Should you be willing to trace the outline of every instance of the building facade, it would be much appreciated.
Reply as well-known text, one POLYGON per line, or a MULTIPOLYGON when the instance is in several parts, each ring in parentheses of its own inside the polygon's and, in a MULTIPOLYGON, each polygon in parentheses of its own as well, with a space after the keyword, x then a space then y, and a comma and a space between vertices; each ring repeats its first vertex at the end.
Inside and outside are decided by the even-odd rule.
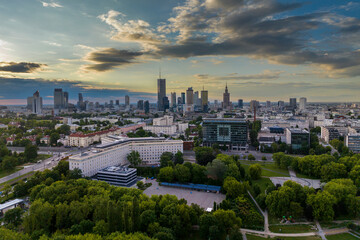
POLYGON ((293 150, 297 150, 303 148, 309 148, 310 144, 310 135, 308 131, 299 129, 287 128, 286 131, 286 143, 291 146, 293 150))
POLYGON ((164 111, 164 99, 166 96, 166 79, 162 79, 161 76, 158 80, 157 78, 157 85, 158 101, 157 100, 158 107, 158 111, 164 111))
POLYGON ((94 148, 94 150, 72 156, 69 159, 69 166, 70 170, 77 168, 81 170, 84 176, 93 176, 100 170, 110 166, 123 166, 128 165, 127 156, 131 151, 138 151, 144 164, 154 165, 159 163, 162 153, 169 152, 175 153, 179 151, 183 152, 183 141, 179 140, 168 140, 164 138, 123 138, 112 136, 111 137, 114 141, 100 145, 94 148))
POLYGON ((227 146, 231 149, 236 150, 244 149, 247 147, 248 133, 248 129, 247 122, 243 120, 239 119, 231 118, 204 118, 203 123, 203 142, 205 146, 212 146, 212 144, 217 144, 227 146))
POLYGON ((345 143, 348 148, 354 153, 360 153, 360 134, 358 133, 351 133, 353 134, 348 134, 345 138, 345 143))

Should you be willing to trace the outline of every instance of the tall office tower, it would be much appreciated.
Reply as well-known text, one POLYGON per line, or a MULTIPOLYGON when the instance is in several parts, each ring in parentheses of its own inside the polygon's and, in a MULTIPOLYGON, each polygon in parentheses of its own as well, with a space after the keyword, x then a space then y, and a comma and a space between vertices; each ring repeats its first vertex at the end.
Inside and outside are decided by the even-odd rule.
POLYGON ((143 100, 139 100, 137 103, 137 109, 142 110, 144 110, 144 101, 143 100))
POLYGON ((271 108, 271 101, 266 101, 266 108, 271 108))
POLYGON ((27 108, 28 110, 32 110, 32 103, 33 97, 27 97, 27 108))
POLYGON ((161 76, 161 74, 159 74, 159 79, 157 79, 157 84, 158 100, 157 105, 158 103, 158 111, 164 111, 164 103, 163 101, 166 96, 166 79, 162 79, 161 76))
POLYGON ((144 110, 146 114, 149 113, 150 108, 149 101, 145 101, 144 104, 144 110))
POLYGON ((57 88, 59 89, 54 89, 54 109, 63 109, 64 105, 63 107, 64 101, 64 96, 63 92, 61 88, 57 88))
POLYGON ((119 106, 120 105, 120 101, 118 100, 116 100, 115 103, 116 106, 119 106))
POLYGON ((284 101, 278 101, 278 107, 279 109, 283 109, 285 105, 284 101))
POLYGON ((250 103, 250 111, 253 112, 257 111, 259 106, 259 102, 255 100, 251 100, 250 103))
POLYGON ((68 92, 63 92, 63 108, 67 109, 68 108, 69 96, 68 92))
POLYGON ((205 112, 209 111, 208 110, 208 91, 203 89, 201 92, 201 100, 202 110, 205 112))
POLYGON ((177 100, 177 105, 182 105, 183 103, 182 97, 178 97, 177 100))
POLYGON ((224 109, 231 108, 230 97, 230 93, 228 92, 228 88, 226 83, 225 93, 224 91, 223 96, 223 107, 224 109))
POLYGON ((171 107, 176 107, 176 92, 172 92, 171 95, 171 107))
POLYGON ((83 97, 82 93, 79 93, 78 96, 78 103, 81 103, 79 104, 83 103, 83 97))
POLYGON ((42 96, 41 98, 38 90, 33 94, 33 98, 32 111, 34 114, 41 114, 42 112, 42 107, 43 103, 42 100, 42 96))
POLYGON ((114 101, 112 100, 110 100, 110 106, 113 107, 114 105, 114 101))
POLYGON ((99 102, 96 102, 95 104, 95 108, 100 108, 100 106, 99 102))
POLYGON ((297 103, 296 102, 296 98, 290 98, 289 102, 290 106, 292 109, 296 109, 297 103))
POLYGON ((186 103, 187 105, 191 105, 194 104, 193 99, 193 91, 192 87, 189 87, 186 92, 186 103))
POLYGON ((307 100, 305 97, 301 97, 303 98, 300 98, 300 101, 299 106, 300 110, 306 110, 307 100))
POLYGON ((185 94, 183 91, 181 94, 182 103, 180 104, 185 104, 186 103, 185 100, 185 94))
POLYGON ((165 110, 169 109, 170 105, 168 97, 165 96, 163 99, 163 111, 167 111, 165 110))
POLYGON ((238 108, 242 109, 243 107, 243 99, 238 99, 238 108))
POLYGON ((197 106, 198 105, 199 93, 198 91, 195 91, 193 95, 193 104, 197 106))
POLYGON ((125 106, 130 106, 130 98, 127 94, 125 97, 125 106))

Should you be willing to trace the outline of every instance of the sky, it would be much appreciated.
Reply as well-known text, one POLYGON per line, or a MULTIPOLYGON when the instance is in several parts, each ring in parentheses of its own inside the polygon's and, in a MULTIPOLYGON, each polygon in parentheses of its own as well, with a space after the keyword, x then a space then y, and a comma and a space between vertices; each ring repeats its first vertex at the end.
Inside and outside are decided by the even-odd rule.
POLYGON ((167 79, 167 95, 175 91, 179 97, 189 86, 196 90, 208 89, 210 100, 221 99, 227 83, 233 103, 239 99, 265 101, 287 100, 291 97, 305 97, 311 102, 359 102, 360 74, 360 1, 322 0, 310 1, 280 0, 78 0, 0 0, 0 104, 5 105, 25 104, 27 97, 39 90, 45 104, 53 104, 53 88, 62 88, 69 93, 71 102, 76 102, 78 93, 82 93, 85 100, 103 102, 118 98, 123 104, 125 95, 129 95, 132 103, 141 98, 156 102, 157 80, 160 68, 162 76, 167 79))

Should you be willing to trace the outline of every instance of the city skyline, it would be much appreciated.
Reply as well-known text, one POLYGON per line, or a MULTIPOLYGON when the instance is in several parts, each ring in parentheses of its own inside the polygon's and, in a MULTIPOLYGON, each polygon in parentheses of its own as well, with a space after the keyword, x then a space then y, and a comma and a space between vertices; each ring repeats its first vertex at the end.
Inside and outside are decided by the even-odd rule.
POLYGON ((233 104, 240 98, 247 102, 253 99, 263 102, 267 100, 274 101, 305 97, 311 102, 359 102, 357 91, 360 87, 359 19, 360 2, 333 2, 312 1, 305 3, 298 1, 242 1, 196 0, 182 1, 146 0, 122 1, 90 1, 84 2, 58 0, 36 1, 25 1, 15 0, 0 4, 0 19, 3 23, 0 28, 0 105, 25 105, 27 97, 39 89, 45 105, 53 103, 53 89, 60 88, 69 93, 69 102, 76 103, 79 92, 87 99, 94 102, 105 102, 111 99, 123 99, 127 94, 133 103, 141 99, 157 102, 156 77, 160 65, 163 77, 167 79, 167 98, 174 91, 179 96, 190 87, 199 92, 205 86, 210 101, 222 99, 223 89, 227 81, 233 104), (35 12, 37 17, 32 17, 35 12))

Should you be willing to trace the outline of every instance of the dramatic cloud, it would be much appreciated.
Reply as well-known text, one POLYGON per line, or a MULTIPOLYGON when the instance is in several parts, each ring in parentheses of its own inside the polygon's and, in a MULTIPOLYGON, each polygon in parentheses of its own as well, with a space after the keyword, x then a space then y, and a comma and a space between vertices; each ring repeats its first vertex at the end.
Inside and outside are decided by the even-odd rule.
POLYGON ((102 72, 110 70, 116 67, 137 63, 135 59, 140 56, 144 54, 140 52, 133 52, 125 50, 119 50, 112 48, 108 48, 106 49, 98 50, 91 52, 87 55, 85 59, 88 61, 94 62, 94 64, 87 65, 85 68, 88 70, 92 70, 100 72, 102 72))
POLYGON ((64 7, 58 3, 54 2, 50 1, 52 2, 41 2, 44 8, 45 7, 59 8, 64 7))
POLYGON ((259 74, 255 74, 243 75, 236 73, 229 74, 225 76, 216 76, 205 74, 198 74, 194 75, 195 78, 201 81, 202 80, 207 80, 204 82, 225 81, 230 81, 251 80, 268 80, 279 79, 280 75, 283 72, 279 71, 275 71, 265 70, 264 72, 259 74))
POLYGON ((114 99, 114 98, 118 99, 128 94, 133 99, 141 98, 150 99, 156 94, 144 92, 136 92, 121 88, 110 88, 94 82, 89 82, 85 83, 81 81, 74 81, 63 79, 51 79, 53 80, 38 78, 34 79, 12 78, 0 77, 0 95, 5 99, 24 99, 24 104, 27 96, 31 96, 38 89, 41 95, 41 96, 52 99, 54 88, 62 88, 64 90, 69 92, 70 99, 76 99, 79 92, 83 93, 85 99, 94 98, 105 100, 110 98, 114 99))
POLYGON ((33 63, 29 62, 0 62, 0 72, 4 72, 21 73, 30 73, 39 70, 41 70, 42 67, 46 66, 46 64, 33 63))
POLYGON ((295 15, 293 10, 298 10, 304 3, 286 3, 273 0, 188 0, 182 5, 178 6, 173 9, 174 16, 170 17, 166 23, 159 24, 156 28, 151 27, 149 23, 142 20, 132 20, 124 21, 125 15, 112 10, 98 18, 113 27, 112 40, 131 42, 136 41, 143 47, 142 52, 157 58, 165 57, 182 58, 205 56, 245 56, 256 59, 265 59, 276 64, 299 64, 310 65, 317 69, 322 69, 329 77, 344 76, 359 76, 357 69, 360 68, 359 51, 353 43, 358 42, 358 34, 360 30, 360 19, 346 17, 327 12, 317 12, 295 15), (326 26, 331 26, 329 35, 333 34, 334 38, 320 37, 312 37, 313 31, 320 30, 326 26), (337 47, 341 43, 341 49, 337 47))

